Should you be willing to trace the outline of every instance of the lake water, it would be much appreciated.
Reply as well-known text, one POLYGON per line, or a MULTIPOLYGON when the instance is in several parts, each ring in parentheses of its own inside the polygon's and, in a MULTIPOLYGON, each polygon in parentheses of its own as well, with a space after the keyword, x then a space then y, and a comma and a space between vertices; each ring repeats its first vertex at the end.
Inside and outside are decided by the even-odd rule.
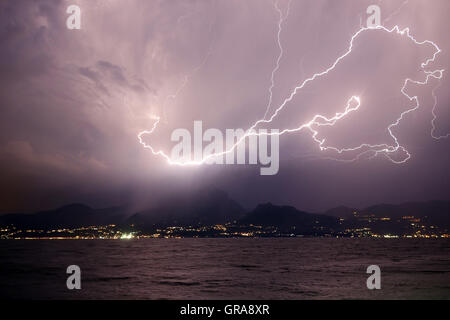
POLYGON ((0 240, 0 297, 44 299, 355 299, 450 299, 450 240, 382 239, 268 238, 262 239, 162 239, 128 240, 0 240), (70 265, 78 265, 81 269, 82 290, 68 290, 66 286, 66 268, 70 265), (366 268, 373 264, 381 266, 381 290, 368 290, 366 286, 366 268))

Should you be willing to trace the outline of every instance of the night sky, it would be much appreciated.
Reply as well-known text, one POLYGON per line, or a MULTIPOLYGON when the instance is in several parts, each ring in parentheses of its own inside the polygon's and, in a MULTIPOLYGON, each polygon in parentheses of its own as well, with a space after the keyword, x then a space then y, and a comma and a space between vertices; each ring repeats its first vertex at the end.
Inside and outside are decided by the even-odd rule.
MULTIPOLYGON (((279 0, 277 6, 270 0, 147 1, 143 0, 71 1, 43 0, 25 1, 5 0, 0 2, 0 213, 46 209, 73 202, 82 202, 95 207, 128 204, 138 209, 191 190, 222 189, 248 209, 262 202, 293 205, 302 210, 319 211, 341 205, 362 207, 377 203, 395 203, 417 200, 450 200, 450 139, 433 139, 432 134, 434 94, 437 98, 433 136, 445 136, 450 130, 450 79, 446 70, 441 80, 430 79, 426 85, 410 84, 406 89, 409 96, 418 96, 420 107, 404 116, 393 130, 399 142, 412 156, 404 163, 398 165, 382 154, 349 162, 357 153, 340 154, 321 151, 308 130, 280 136, 280 169, 276 176, 260 176, 260 165, 223 165, 184 167, 172 166, 140 145, 137 135, 144 130, 150 130, 159 116, 161 121, 153 134, 144 136, 146 142, 170 153, 170 133, 175 128, 192 129, 194 120, 202 120, 205 128, 247 128, 263 117, 268 104, 271 75, 280 54, 277 38, 280 14, 282 18, 280 40, 283 52, 274 76, 271 114, 306 78, 326 69, 347 51, 352 37, 367 20, 366 8, 373 3, 380 6, 383 25, 389 29, 396 25, 408 28, 417 41, 431 40, 442 50, 425 70, 449 69, 450 60, 449 20, 450 4, 449 0, 373 1, 279 0), (72 4, 81 7, 81 31, 66 28, 67 7, 72 4)), ((343 111, 349 98, 355 94, 361 98, 361 108, 332 127, 323 128, 318 137, 335 146, 352 147, 365 143, 394 145, 386 127, 415 104, 400 92, 406 77, 420 82, 426 79, 420 65, 434 54, 430 44, 417 45, 404 36, 372 29, 355 40, 353 51, 327 75, 314 80, 297 93, 268 129, 292 128, 309 120, 317 113, 332 115, 343 111)), ((405 151, 390 154, 393 160, 404 159, 405 151)))

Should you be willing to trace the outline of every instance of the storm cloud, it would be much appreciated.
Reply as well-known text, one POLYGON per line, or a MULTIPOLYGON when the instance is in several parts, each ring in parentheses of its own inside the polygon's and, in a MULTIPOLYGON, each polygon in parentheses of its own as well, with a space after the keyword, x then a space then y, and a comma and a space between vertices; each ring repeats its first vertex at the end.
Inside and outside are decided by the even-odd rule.
MULTIPOLYGON (((158 128, 145 142, 170 151, 170 134, 174 128, 192 129, 193 121, 200 120, 210 128, 247 128, 263 117, 268 103, 271 78, 279 53, 277 39, 279 15, 274 2, 251 0, 146 1, 142 0, 118 1, 7 0, 0 3, 0 171, 0 212, 37 210, 72 202, 85 202, 94 206, 128 203, 143 206, 175 193, 208 187, 223 189, 248 208, 260 202, 291 204, 305 210, 322 210, 336 205, 363 206, 378 202, 399 202, 412 200, 449 199, 449 140, 431 138, 434 100, 433 91, 437 97, 435 135, 450 133, 450 81, 446 70, 441 80, 431 79, 427 85, 408 85, 407 95, 418 96, 420 108, 404 116, 394 130, 399 142, 412 156, 405 164, 395 164, 384 156, 350 162, 340 162, 328 159, 337 155, 322 152, 307 130, 280 137, 280 170, 276 176, 259 176, 259 166, 205 166, 182 168, 168 165, 165 159, 154 155, 140 144, 137 136, 141 131, 151 129, 157 118, 162 118, 158 128), (67 8, 71 3, 81 7, 81 31, 66 28, 67 8)), ((290 128, 309 120, 317 113, 331 115, 343 111, 349 97, 359 95, 362 108, 333 127, 324 128, 317 137, 339 147, 354 146, 365 142, 393 144, 386 127, 413 104, 400 91, 405 79, 425 80, 420 65, 433 54, 433 46, 415 44, 402 36, 373 30, 356 39, 354 50, 329 75, 320 78, 300 90, 268 128, 290 128)), ((450 42, 448 37, 450 4, 447 0, 374 1, 278 0, 277 5, 284 17, 280 38, 283 54, 274 79, 271 113, 306 79, 328 67, 347 50, 351 39, 367 18, 366 9, 371 3, 380 5, 383 26, 407 28, 418 41, 431 40, 443 50, 429 66, 429 70, 448 69, 450 42)))

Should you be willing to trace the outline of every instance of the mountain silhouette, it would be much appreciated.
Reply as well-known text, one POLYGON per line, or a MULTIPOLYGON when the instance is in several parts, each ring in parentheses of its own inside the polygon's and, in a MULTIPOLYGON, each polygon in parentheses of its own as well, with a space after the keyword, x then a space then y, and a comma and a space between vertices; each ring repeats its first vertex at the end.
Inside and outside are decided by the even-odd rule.
POLYGON ((358 210, 357 209, 344 206, 338 206, 340 207, 333 208, 326 211, 322 214, 338 218, 347 218, 352 217, 354 212, 358 210))
POLYGON ((322 234, 331 232, 338 227, 338 219, 336 218, 324 215, 307 213, 299 210, 291 206, 277 206, 270 203, 259 205, 244 218, 240 220, 240 224, 248 225, 252 224, 262 226, 276 226, 283 232, 292 232, 306 234, 322 234))
POLYGON ((124 207, 115 207, 103 209, 92 209, 91 207, 77 203, 64 206, 53 210, 43 211, 31 214, 22 214, 18 213, 14 214, 8 214, 0 216, 0 225, 13 225, 25 228, 34 228, 45 229, 61 227, 62 228, 76 228, 86 226, 115 224, 120 223, 124 220, 126 211, 124 207))
POLYGON ((128 219, 126 223, 133 224, 143 229, 150 229, 154 226, 170 226, 176 225, 180 226, 197 225, 206 225, 221 224, 239 219, 244 215, 245 211, 238 203, 229 198, 228 194, 221 190, 214 189, 210 190, 205 190, 192 194, 177 196, 162 203, 155 208, 137 213, 128 219))
POLYGON ((405 217, 413 216, 417 218, 421 218, 421 220, 430 224, 434 224, 450 229, 450 202, 446 201, 428 201, 426 202, 410 202, 397 205, 384 204, 374 205, 361 210, 361 214, 373 215, 376 217, 389 217, 392 219, 401 219, 405 217))
POLYGON ((242 226, 250 226, 275 227, 280 233, 312 235, 338 234, 346 229, 367 228, 379 234, 395 233, 400 234, 411 234, 411 220, 420 219, 421 224, 429 226, 438 226, 440 230, 446 231, 450 230, 450 202, 446 201, 411 202, 396 205, 388 204, 378 204, 360 210, 342 206, 328 210, 322 214, 303 212, 291 206, 279 206, 271 203, 261 204, 249 212, 232 199, 223 191, 215 189, 207 189, 183 194, 178 194, 166 199, 152 208, 130 214, 127 206, 94 209, 84 204, 72 204, 52 210, 42 211, 31 214, 20 213, 0 215, 0 226, 11 225, 24 229, 36 229, 73 228, 114 224, 126 228, 133 226, 136 230, 149 231, 170 226, 207 226, 219 224, 231 223, 242 226))

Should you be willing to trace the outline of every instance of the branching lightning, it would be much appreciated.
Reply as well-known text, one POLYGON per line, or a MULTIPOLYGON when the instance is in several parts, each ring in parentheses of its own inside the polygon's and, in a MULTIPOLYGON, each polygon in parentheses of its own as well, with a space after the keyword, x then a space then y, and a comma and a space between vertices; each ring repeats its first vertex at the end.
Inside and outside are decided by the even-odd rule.
MULTIPOLYGON (((400 29, 397 25, 389 29, 383 26, 371 27, 362 27, 351 37, 347 51, 337 58, 331 65, 319 72, 314 74, 295 87, 288 96, 275 110, 269 118, 267 118, 272 105, 273 91, 275 84, 274 77, 279 68, 283 53, 283 49, 280 38, 283 23, 289 14, 289 7, 284 17, 276 1, 275 8, 279 15, 277 39, 279 51, 275 66, 271 74, 271 84, 269 88, 269 100, 264 117, 254 123, 232 147, 222 152, 209 155, 198 161, 174 161, 162 151, 156 151, 152 146, 145 143, 142 137, 146 134, 152 134, 157 127, 160 119, 155 122, 151 130, 139 133, 138 137, 141 144, 155 155, 164 157, 169 164, 183 166, 201 165, 211 158, 224 155, 234 151, 234 149, 248 137, 255 135, 280 135, 307 130, 311 133, 313 139, 317 144, 321 151, 333 151, 339 154, 350 152, 358 154, 352 159, 348 160, 332 159, 339 161, 355 161, 368 154, 373 158, 379 155, 383 155, 393 163, 398 164, 407 162, 411 156, 407 149, 400 144, 393 130, 398 126, 403 118, 420 107, 419 97, 406 94, 407 85, 411 83, 419 85, 427 85, 430 79, 442 79, 445 69, 429 71, 425 69, 430 63, 435 61, 436 57, 441 51, 437 44, 430 40, 418 41, 410 34, 409 28, 400 29), (414 102, 413 106, 401 113, 399 117, 386 128, 393 141, 393 145, 385 144, 372 144, 364 143, 358 146, 345 148, 339 148, 325 145, 325 139, 318 139, 319 128, 325 126, 332 126, 352 112, 357 112, 362 103, 360 96, 352 96, 348 101, 344 111, 336 113, 334 117, 328 118, 318 113, 310 120, 293 129, 284 129, 277 132, 266 132, 256 133, 255 129, 258 125, 271 123, 280 113, 288 103, 292 101, 296 94, 311 82, 325 76, 336 68, 340 62, 352 53, 356 39, 368 31, 395 33, 406 37, 417 45, 431 45, 435 50, 432 56, 420 64, 426 80, 420 81, 406 78, 400 91, 409 101, 414 102), (399 150, 407 155, 402 159, 396 160, 391 156, 399 150)), ((431 133, 434 139, 447 138, 450 134, 439 137, 434 134, 435 128, 434 123, 436 119, 435 110, 437 99, 434 87, 433 96, 435 102, 432 112, 433 116, 431 133)))

